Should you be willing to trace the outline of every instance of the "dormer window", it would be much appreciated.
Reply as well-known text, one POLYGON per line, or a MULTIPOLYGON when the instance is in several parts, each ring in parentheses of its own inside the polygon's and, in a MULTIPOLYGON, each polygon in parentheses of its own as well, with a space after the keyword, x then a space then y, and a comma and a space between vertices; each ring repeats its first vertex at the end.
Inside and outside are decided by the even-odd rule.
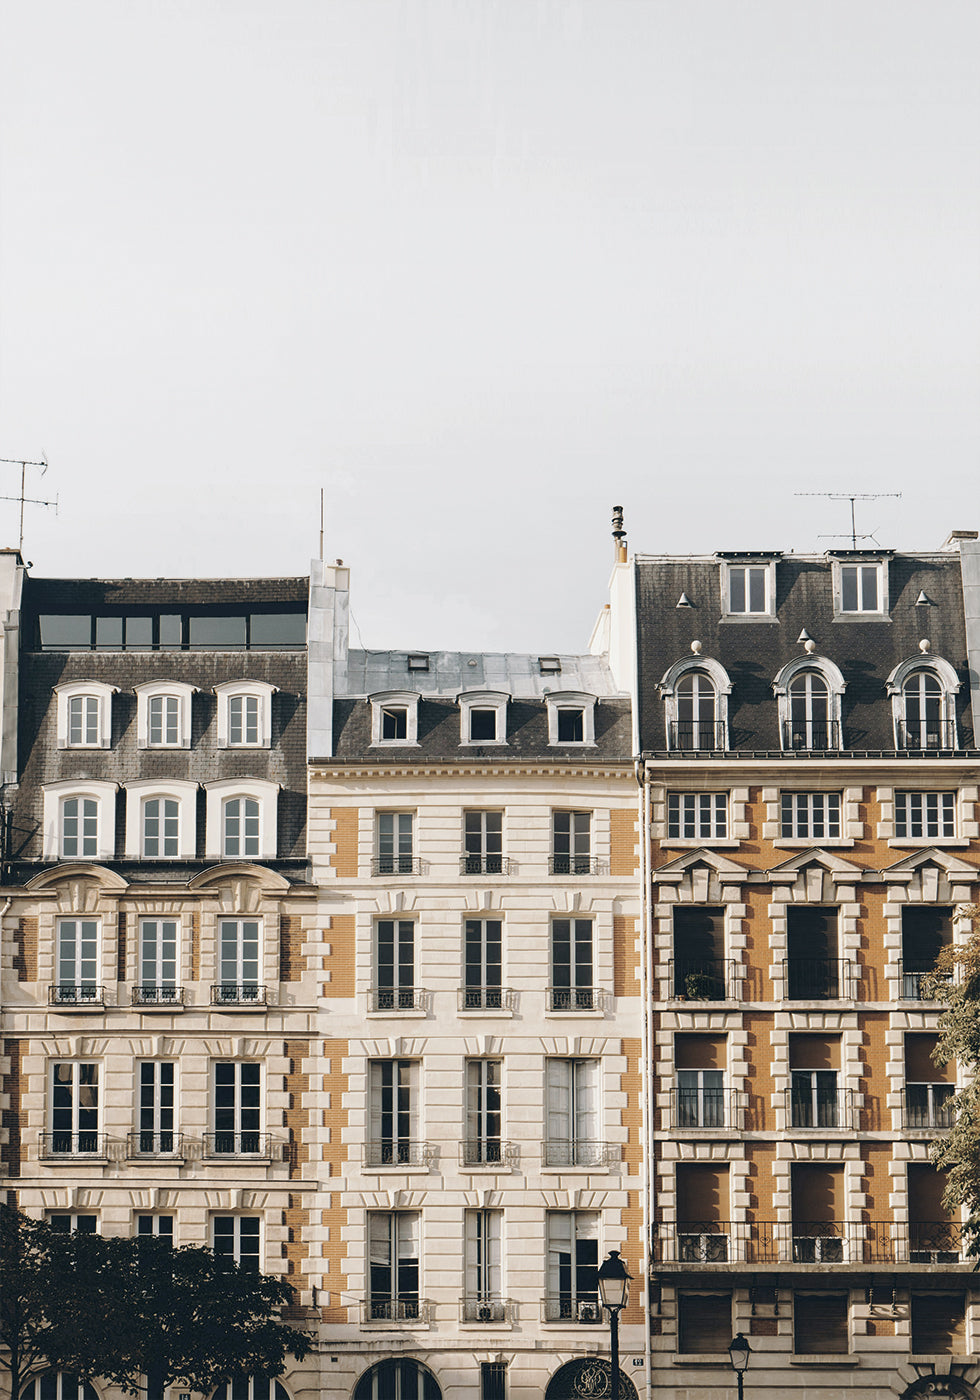
POLYGON ((578 692, 561 692, 549 694, 544 697, 548 708, 549 745, 573 745, 577 746, 594 745, 594 709, 597 702, 595 696, 578 692))
POLYGON ((722 616, 736 619, 755 618, 773 618, 775 614, 775 559, 755 558, 745 558, 737 560, 723 560, 721 567, 722 616))
POLYGON ((219 780, 206 784, 206 859, 274 859, 277 854, 277 821, 278 783, 253 778, 219 780))
POLYGON ((116 783, 88 780, 68 780, 43 785, 43 855, 45 859, 93 860, 112 859, 114 854, 116 783))
POLYGON ((903 751, 920 752, 956 750, 958 742, 955 712, 955 698, 961 683, 950 663, 940 657, 932 657, 925 654, 927 643, 923 643, 924 654, 901 663, 887 679, 886 688, 892 699, 896 749, 903 751))
POLYGON ((419 697, 418 692, 392 691, 376 693, 368 697, 372 710, 372 746, 417 746, 417 725, 419 697))
POLYGON ((137 703, 137 743, 140 748, 189 748, 191 740, 191 700, 195 687, 182 682, 170 681, 154 681, 136 687, 137 703))
POLYGON ((731 682, 724 668, 712 658, 697 655, 675 663, 665 674, 659 687, 664 699, 667 747, 670 751, 693 752, 722 752, 728 748, 727 706, 731 682))
POLYGON ((481 691, 471 691, 456 696, 461 714, 461 745, 502 745, 506 743, 506 718, 509 695, 503 692, 481 691))
POLYGON ((57 716, 57 735, 59 748, 109 748, 111 743, 111 697, 116 687, 93 681, 81 681, 55 687, 58 705, 57 716))
POLYGON ((782 668, 773 683, 779 711, 781 749, 785 751, 817 752, 842 749, 841 722, 841 705, 845 684, 839 668, 825 657, 806 655, 782 668))
POLYGON ((881 558, 832 558, 833 576, 834 606, 835 616, 872 616, 880 618, 887 616, 889 606, 887 561, 881 558))
POLYGON ((223 683, 214 688, 218 703, 217 720, 217 742, 219 748, 269 748, 271 744, 271 722, 272 696, 277 687, 265 682, 245 680, 223 683))

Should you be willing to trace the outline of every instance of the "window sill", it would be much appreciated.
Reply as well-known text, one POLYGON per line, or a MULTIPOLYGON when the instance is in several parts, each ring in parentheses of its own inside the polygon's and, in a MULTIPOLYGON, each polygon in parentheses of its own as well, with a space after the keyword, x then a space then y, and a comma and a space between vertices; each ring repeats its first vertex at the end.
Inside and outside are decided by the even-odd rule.
POLYGON ((788 1361, 791 1366, 823 1366, 849 1368, 857 1368, 860 1364, 860 1358, 848 1352, 839 1353, 791 1354, 788 1361))
POLYGON ((491 740, 460 740, 459 747, 464 749, 483 748, 495 748, 502 749, 508 747, 508 741, 499 739, 491 740))
POLYGON ((365 1014, 370 1019, 423 1019, 427 1017, 428 1013, 425 1009, 419 1008, 399 1009, 368 1010, 365 1014))
POLYGON ((186 1009, 183 1001, 176 1001, 169 1003, 160 1002, 144 1003, 133 1001, 130 1008, 137 1012, 155 1014, 164 1013, 169 1014, 182 1013, 186 1009))
POLYGON ((361 1169, 363 1173, 385 1175, 396 1174, 400 1175, 417 1174, 429 1174, 431 1165, 422 1163, 386 1163, 376 1165, 362 1164, 361 1169))
POLYGON ((853 848, 855 844, 855 838, 824 838, 814 837, 808 838, 798 837, 796 838, 779 838, 772 841, 773 848, 782 849, 807 849, 811 848, 828 849, 846 849, 853 848))
POLYGON ((545 1010, 545 1020, 563 1020, 570 1017, 577 1021, 582 1020, 605 1020, 605 1012, 599 1009, 581 1010, 572 1009, 554 1010, 545 1010))
POLYGON ((407 740, 399 740, 379 741, 368 746, 372 749, 416 749, 420 747, 419 741, 411 741, 407 740))
POLYGON ((505 1008, 459 1008, 457 1014, 462 1019, 485 1018, 504 1019, 512 1019, 514 1014, 512 1010, 505 1008))
POLYGON ((539 1169, 541 1174, 547 1176, 563 1175, 586 1176, 599 1173, 608 1174, 621 1163, 612 1161, 611 1163, 598 1163, 591 1165, 549 1165, 541 1164, 539 1169))
POLYGON ((780 620, 774 614, 768 613, 723 613, 718 620, 723 624, 733 623, 738 624, 748 623, 753 624, 761 623, 778 624, 780 620))
MULTIPOLYGON (((231 1002, 210 1003, 209 1010, 223 1014, 239 1014, 252 1015, 263 1014, 277 1009, 272 1004, 264 1002, 260 1003, 250 1002, 237 1003, 231 1002)), ((146 1010, 151 1008, 140 1007, 139 1010, 146 1010)))
POLYGON ((943 838, 922 836, 918 838, 905 837, 901 838, 893 837, 888 839, 887 844, 890 848, 907 849, 918 849, 932 847, 947 849, 968 849, 972 843, 968 838, 948 837, 943 838))
POLYGON ((832 618, 835 623, 869 622, 882 623, 891 623, 892 619, 888 613, 880 612, 843 612, 835 611, 832 618))

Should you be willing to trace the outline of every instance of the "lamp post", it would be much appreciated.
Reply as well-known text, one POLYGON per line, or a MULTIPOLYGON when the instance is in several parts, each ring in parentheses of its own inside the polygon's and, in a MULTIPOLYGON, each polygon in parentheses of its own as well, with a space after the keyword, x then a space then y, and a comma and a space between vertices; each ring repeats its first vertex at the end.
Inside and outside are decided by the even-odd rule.
POLYGON ((618 1251, 612 1250, 598 1270, 598 1288, 602 1306, 608 1311, 610 1319, 611 1363, 611 1400, 619 1400, 619 1350, 618 1333, 619 1313, 627 1304, 631 1277, 618 1251))
POLYGON ((743 1400, 743 1376, 748 1365, 751 1348, 745 1336, 740 1332, 735 1337, 728 1348, 732 1367, 736 1373, 738 1390, 738 1400, 743 1400))

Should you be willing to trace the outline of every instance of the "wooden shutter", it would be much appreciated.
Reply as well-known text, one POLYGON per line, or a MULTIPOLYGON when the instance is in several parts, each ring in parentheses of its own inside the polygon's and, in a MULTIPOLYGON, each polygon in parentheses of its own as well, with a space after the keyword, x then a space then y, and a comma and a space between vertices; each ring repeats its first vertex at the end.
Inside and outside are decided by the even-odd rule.
POLYGON ((964 1354, 966 1349, 965 1295, 940 1293, 918 1294, 911 1295, 911 1351, 920 1354, 964 1354))
POLYGON ((727 1037, 723 1035, 695 1034, 677 1034, 674 1041, 675 1065, 677 1069, 725 1069, 727 1060, 727 1037))
POLYGON ((845 1353, 849 1350, 848 1329, 848 1297, 847 1293, 833 1294, 809 1294, 797 1293, 794 1297, 794 1352, 799 1353, 845 1353))
POLYGON ((725 1293, 713 1295, 699 1294, 678 1294, 678 1351, 684 1353, 726 1353, 734 1335, 732 1324, 732 1294, 725 1293))

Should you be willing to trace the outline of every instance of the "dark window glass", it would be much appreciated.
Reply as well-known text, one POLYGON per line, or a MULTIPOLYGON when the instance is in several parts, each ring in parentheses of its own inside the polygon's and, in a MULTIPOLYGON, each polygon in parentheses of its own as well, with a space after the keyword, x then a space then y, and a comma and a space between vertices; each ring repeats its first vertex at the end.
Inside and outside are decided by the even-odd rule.
POLYGON ((250 644, 252 648, 298 646, 304 645, 306 640, 306 618, 304 613, 251 614, 250 621, 250 644))
POLYGON ((403 740, 407 738, 407 710, 403 707, 383 707, 382 712, 382 719, 381 736, 382 740, 403 740))
POLYGON ((206 616, 189 618, 189 643, 192 648, 233 649, 244 648, 246 641, 246 621, 244 616, 206 616))
POLYGON ((100 649, 123 649, 123 619, 119 617, 96 617, 96 646, 100 649))
POLYGON ((505 1400, 506 1390, 506 1362, 481 1362, 481 1400, 505 1400))
POLYGON ((91 615, 85 615, 42 615, 39 620, 41 647, 46 650, 91 649, 92 622, 91 615))
POLYGON ((560 709, 558 713, 558 742, 584 742, 584 719, 582 710, 560 709))
POLYGON ((470 712, 470 740, 475 741, 494 741, 497 737, 497 715, 495 709, 483 709, 473 708, 470 712))
POLYGON ((180 648, 182 640, 182 619, 180 615, 161 615, 159 619, 159 644, 161 648, 180 648))
POLYGON ((152 648, 153 640, 153 617, 127 617, 125 633, 127 650, 148 650, 152 648))

